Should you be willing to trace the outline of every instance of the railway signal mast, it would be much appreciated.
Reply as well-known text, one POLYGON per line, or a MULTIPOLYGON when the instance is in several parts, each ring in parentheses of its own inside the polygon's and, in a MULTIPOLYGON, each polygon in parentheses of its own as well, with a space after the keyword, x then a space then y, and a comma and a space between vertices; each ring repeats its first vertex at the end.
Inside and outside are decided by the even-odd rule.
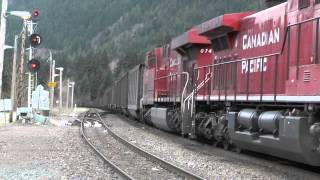
POLYGON ((42 39, 40 35, 35 33, 34 32, 34 25, 36 25, 35 21, 36 23, 39 19, 40 13, 41 12, 37 9, 32 12, 32 18, 27 22, 28 26, 29 34, 30 32, 29 40, 30 44, 29 53, 29 59, 28 66, 29 64, 28 83, 28 106, 30 109, 31 105, 31 99, 32 91, 36 85, 35 82, 35 81, 37 74, 38 69, 39 71, 40 65, 40 61, 36 59, 33 58, 33 48, 35 48, 39 46, 42 42, 42 39))
MULTIPOLYGON (((6 19, 9 15, 18 17, 23 20, 23 28, 22 39, 21 50, 22 54, 21 58, 20 69, 19 87, 22 92, 23 88, 23 79, 24 73, 23 69, 24 65, 24 49, 25 43, 24 45, 26 33, 26 29, 27 21, 33 16, 29 13, 31 12, 23 11, 7 11, 8 7, 8 0, 2 0, 2 4, 0 21, 1 19, 0 26, 0 96, 1 98, 2 86, 2 74, 3 70, 4 52, 5 48, 6 28, 6 19)), ((21 98, 23 97, 21 91, 20 94, 20 98, 18 98, 19 102, 16 104, 21 106, 21 98)), ((12 77, 13 81, 15 79, 15 75, 13 71, 14 77, 12 77)), ((10 87, 15 88, 15 84, 14 84, 10 87)), ((15 90, 11 90, 11 96, 12 96, 12 92, 15 90)), ((17 95, 19 95, 19 91, 18 90, 17 95)), ((14 97, 10 97, 14 99, 16 99, 14 97)), ((12 102, 13 105, 16 102, 12 102)))
POLYGON ((8 0, 2 0, 2 7, 0 21, 1 19, 0 32, 0 97, 1 99, 2 85, 2 75, 3 71, 4 53, 5 45, 6 27, 6 15, 8 4, 8 0))

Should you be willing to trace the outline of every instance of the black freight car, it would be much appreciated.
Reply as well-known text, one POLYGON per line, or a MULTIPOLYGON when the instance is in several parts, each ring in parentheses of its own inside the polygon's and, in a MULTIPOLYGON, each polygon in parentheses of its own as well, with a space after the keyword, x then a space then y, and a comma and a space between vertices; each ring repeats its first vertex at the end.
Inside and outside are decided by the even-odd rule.
POLYGON ((139 116, 139 110, 141 105, 141 101, 143 89, 142 90, 144 66, 145 65, 141 64, 136 66, 128 72, 120 76, 119 80, 116 81, 105 93, 103 100, 104 107, 107 107, 107 109, 112 109, 125 114, 129 114, 133 117, 138 118, 139 116))
POLYGON ((141 104, 142 95, 143 91, 142 86, 143 88, 143 79, 144 65, 140 64, 141 65, 138 65, 130 71, 129 70, 128 83, 129 90, 128 95, 128 107, 127 107, 129 112, 132 117, 137 118, 139 117, 139 111, 141 104))

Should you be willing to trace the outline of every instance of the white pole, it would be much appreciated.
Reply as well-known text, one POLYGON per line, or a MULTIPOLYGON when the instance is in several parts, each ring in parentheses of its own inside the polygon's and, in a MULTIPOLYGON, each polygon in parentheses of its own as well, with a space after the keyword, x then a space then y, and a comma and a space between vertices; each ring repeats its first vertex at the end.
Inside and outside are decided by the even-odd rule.
POLYGON ((59 96, 59 107, 61 111, 62 109, 62 95, 63 85, 62 81, 63 69, 59 69, 60 73, 60 77, 59 88, 60 91, 59 96))
POLYGON ((12 73, 11 90, 11 119, 12 117, 11 121, 14 121, 15 119, 15 110, 16 106, 15 103, 16 105, 15 99, 16 83, 16 75, 17 71, 16 68, 17 52, 18 35, 15 35, 14 46, 13 65, 12 63, 12 73))
MULTIPOLYGON (((52 70, 51 82, 55 82, 55 60, 53 60, 52 63, 52 69, 51 72, 52 70)), ((51 100, 51 108, 54 108, 54 89, 55 91, 54 87, 50 88, 52 89, 51 100)))
POLYGON ((31 93, 31 74, 32 73, 28 72, 28 90, 27 94, 28 108, 32 107, 31 106, 31 97, 30 99, 31 93))
MULTIPOLYGON (((50 56, 49 54, 49 62, 50 66, 49 71, 49 82, 48 80, 49 83, 52 82, 52 64, 53 66, 52 59, 52 53, 49 49, 50 56)), ((52 87, 50 87, 50 108, 52 108, 51 102, 52 96, 52 87)))
MULTIPOLYGON (((32 75, 30 71, 28 74, 28 108, 32 107, 31 106, 31 94, 32 96, 31 92, 32 93, 31 83, 32 75)), ((28 21, 28 28, 26 29, 29 29, 29 33, 32 34, 33 34, 33 23, 32 21, 28 21)), ((29 61, 32 60, 33 54, 33 50, 31 45, 30 44, 29 55, 29 61)))
POLYGON ((2 0, 2 6, 1 15, 0 20, 1 18, 0 33, 0 97, 1 99, 2 89, 2 77, 3 69, 4 57, 4 53, 5 47, 4 49, 5 44, 6 30, 6 16, 8 5, 8 0, 2 0))
POLYGON ((34 88, 35 87, 37 87, 38 83, 38 72, 36 72, 35 75, 34 79, 35 78, 34 88))
POLYGON ((66 105, 67 110, 69 107, 69 92, 70 86, 69 88, 70 82, 69 78, 67 81, 67 92, 66 105))
POLYGON ((72 89, 71 98, 71 108, 73 111, 74 105, 74 88, 75 84, 73 81, 72 85, 72 89))

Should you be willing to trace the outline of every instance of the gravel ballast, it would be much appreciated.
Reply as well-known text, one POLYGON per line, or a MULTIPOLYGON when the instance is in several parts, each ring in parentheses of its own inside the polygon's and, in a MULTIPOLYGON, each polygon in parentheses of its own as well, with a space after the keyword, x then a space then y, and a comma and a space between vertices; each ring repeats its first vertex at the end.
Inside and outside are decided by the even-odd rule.
POLYGON ((175 135, 166 133, 156 129, 148 127, 139 123, 137 124, 129 120, 122 120, 125 118, 110 114, 103 116, 103 119, 111 125, 111 129, 136 145, 166 160, 170 161, 179 166, 187 169, 208 179, 288 179, 292 180, 297 179, 320 179, 320 174, 293 166, 280 164, 277 162, 269 161, 264 159, 252 157, 227 151, 204 144, 188 140, 175 135))
POLYGON ((90 127, 85 129, 86 135, 91 143, 109 160, 135 179, 143 180, 152 179, 162 180, 173 179, 182 179, 182 178, 173 173, 162 168, 162 167, 148 159, 138 154, 119 142, 110 135, 102 128, 96 128, 90 127))
POLYGON ((119 177, 109 168, 103 162, 83 141, 79 132, 79 127, 66 127, 44 126, 29 126, 31 125, 21 126, 14 125, 0 128, 0 179, 8 180, 17 179, 116 179, 119 177))

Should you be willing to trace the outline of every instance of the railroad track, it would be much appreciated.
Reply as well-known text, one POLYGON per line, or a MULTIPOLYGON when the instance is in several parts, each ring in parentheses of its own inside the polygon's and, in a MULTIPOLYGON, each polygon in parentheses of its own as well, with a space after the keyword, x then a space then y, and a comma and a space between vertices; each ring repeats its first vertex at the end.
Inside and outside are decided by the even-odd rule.
MULTIPOLYGON (((107 163, 118 175, 124 179, 141 179, 141 175, 137 175, 136 173, 146 171, 146 165, 150 170, 149 166, 158 167, 154 173, 159 175, 156 175, 159 179, 205 179, 191 172, 181 168, 150 153, 138 147, 124 139, 110 129, 105 121, 101 118, 99 113, 94 109, 83 115, 81 122, 80 132, 85 141, 105 163, 107 163), (89 121, 92 122, 97 122, 101 123, 107 134, 101 135, 96 129, 93 138, 88 136, 90 129, 85 127, 84 123, 89 121), (107 135, 112 137, 114 139, 109 139, 106 143, 107 135), (109 153, 112 151, 116 152, 116 155, 114 156, 109 153), (94 114, 94 117, 88 117, 88 114, 94 114), (129 168, 127 163, 131 161, 130 166, 129 168), (110 150, 109 148, 116 148, 116 150, 110 150), (104 146, 103 148, 98 148, 100 147, 97 145, 104 146), (107 153, 105 152, 107 148, 109 149, 107 153), (132 164, 131 163, 138 163, 138 165, 132 164), (115 140, 118 144, 114 143, 112 144, 115 140), (127 148, 127 151, 122 149, 127 148), (124 160, 128 162, 124 162, 124 160)), ((142 174, 142 176, 146 176, 151 172, 147 172, 147 174, 142 174)))

